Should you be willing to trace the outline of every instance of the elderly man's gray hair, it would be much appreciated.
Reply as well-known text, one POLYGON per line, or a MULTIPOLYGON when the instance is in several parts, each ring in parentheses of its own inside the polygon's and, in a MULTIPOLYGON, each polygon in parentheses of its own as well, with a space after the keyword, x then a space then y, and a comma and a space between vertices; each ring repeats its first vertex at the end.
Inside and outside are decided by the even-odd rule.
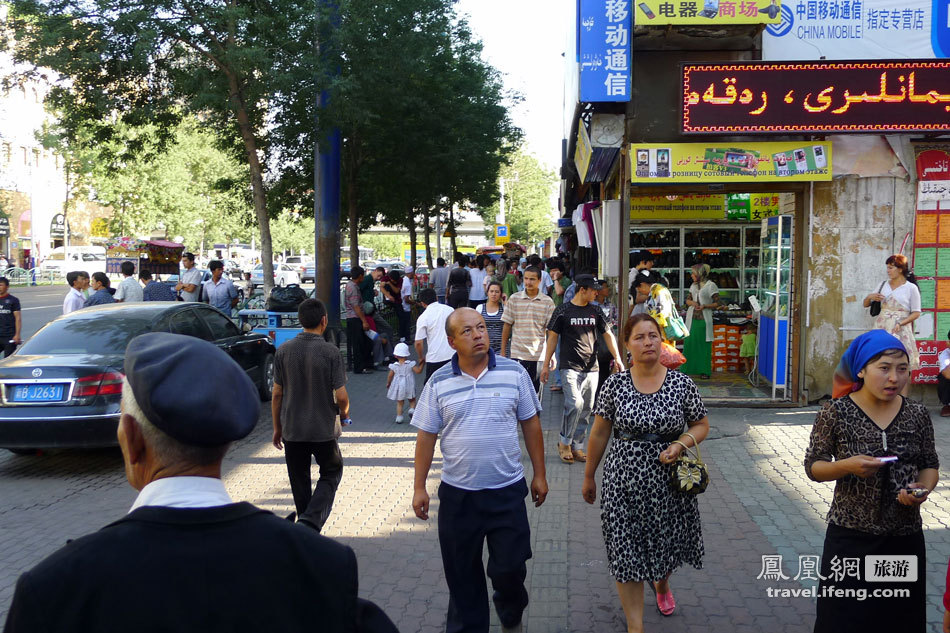
POLYGON ((124 377, 121 404, 122 412, 132 417, 143 434, 146 443, 151 449, 159 461, 168 465, 176 465, 189 464, 199 466, 205 466, 220 462, 231 444, 210 447, 187 445, 173 438, 159 429, 150 422, 135 399, 131 385, 124 377))

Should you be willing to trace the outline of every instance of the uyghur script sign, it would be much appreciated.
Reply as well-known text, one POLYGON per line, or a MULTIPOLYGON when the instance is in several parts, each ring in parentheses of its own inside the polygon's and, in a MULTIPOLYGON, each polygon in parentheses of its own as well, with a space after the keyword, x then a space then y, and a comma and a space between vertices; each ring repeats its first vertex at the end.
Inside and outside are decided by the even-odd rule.
POLYGON ((699 134, 744 133, 829 133, 941 132, 950 131, 950 61, 909 60, 897 62, 774 62, 723 64, 684 64, 682 74, 683 132, 699 134))

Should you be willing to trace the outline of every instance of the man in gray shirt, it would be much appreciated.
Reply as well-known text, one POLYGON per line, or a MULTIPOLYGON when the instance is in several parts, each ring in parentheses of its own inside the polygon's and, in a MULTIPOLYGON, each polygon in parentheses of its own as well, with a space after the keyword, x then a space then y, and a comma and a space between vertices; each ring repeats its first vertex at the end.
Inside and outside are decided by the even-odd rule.
POLYGON ((446 304, 447 285, 449 271, 444 258, 439 257, 437 260, 437 267, 430 273, 430 281, 436 293, 438 302, 442 304, 446 304))
POLYGON ((195 266, 195 256, 192 252, 187 252, 182 255, 181 263, 184 269, 180 276, 179 283, 175 285, 175 290, 179 292, 183 301, 199 301, 199 291, 202 279, 202 274, 195 266))
POLYGON ((284 452, 298 521, 320 531, 329 516, 337 488, 342 478, 343 463, 337 440, 341 433, 341 423, 349 424, 349 400, 345 386, 346 374, 341 353, 338 348, 324 339, 323 334, 327 326, 327 309, 320 300, 309 299, 302 302, 298 309, 299 322, 304 331, 279 347, 275 357, 273 395, 272 399, 273 445, 284 452), (311 492, 311 457, 315 458, 320 470, 320 478, 311 492))

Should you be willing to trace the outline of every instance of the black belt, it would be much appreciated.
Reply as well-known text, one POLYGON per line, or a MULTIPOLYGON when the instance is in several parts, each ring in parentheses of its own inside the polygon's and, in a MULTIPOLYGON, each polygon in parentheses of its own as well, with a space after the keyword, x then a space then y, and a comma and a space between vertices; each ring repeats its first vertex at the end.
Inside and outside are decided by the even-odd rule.
POLYGON ((677 439, 683 434, 679 433, 662 435, 654 433, 647 433, 635 432, 617 428, 613 428, 613 438, 620 440, 648 442, 661 443, 670 443, 677 439))

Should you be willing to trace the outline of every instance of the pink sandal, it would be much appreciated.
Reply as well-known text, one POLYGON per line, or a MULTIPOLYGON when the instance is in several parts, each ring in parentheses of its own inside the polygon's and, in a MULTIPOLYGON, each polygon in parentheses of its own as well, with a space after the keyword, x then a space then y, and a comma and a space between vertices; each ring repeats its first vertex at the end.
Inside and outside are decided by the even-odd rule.
POLYGON ((670 616, 674 613, 676 606, 675 600, 671 590, 664 593, 658 593, 655 583, 651 583, 655 592, 657 607, 661 614, 665 616, 670 616))

